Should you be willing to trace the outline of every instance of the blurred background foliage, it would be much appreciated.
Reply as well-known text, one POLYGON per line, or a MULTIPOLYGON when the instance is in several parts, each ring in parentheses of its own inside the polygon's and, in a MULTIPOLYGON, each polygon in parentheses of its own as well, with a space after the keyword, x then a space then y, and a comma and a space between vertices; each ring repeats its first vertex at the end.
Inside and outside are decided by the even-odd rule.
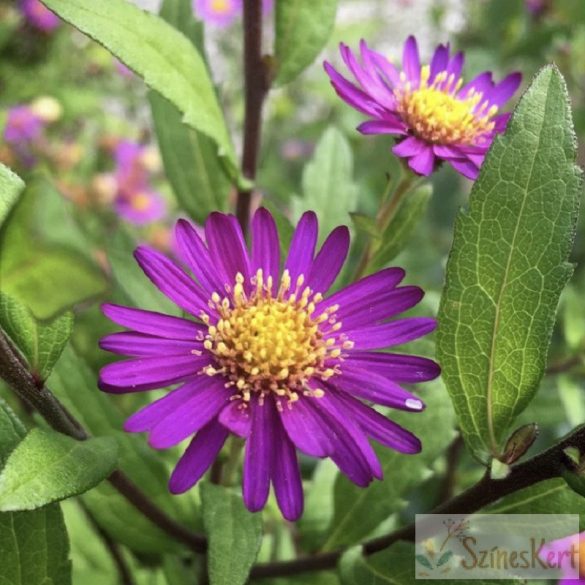
MULTIPOLYGON (((132 251, 138 241, 146 241, 167 252, 173 253, 172 226, 177 217, 187 216, 200 223, 211 209, 226 209, 236 195, 223 166, 204 137, 181 126, 179 113, 165 99, 149 94, 142 81, 98 45, 64 23, 47 33, 26 22, 14 1, 0 0, 0 129, 8 127, 10 109, 24 105, 42 113, 43 130, 23 146, 5 139, 0 144, 0 160, 24 178, 27 190, 0 230, 0 290, 46 323, 70 309, 76 314, 72 341, 48 383, 55 393, 95 435, 120 435, 123 466, 164 509, 202 530, 197 489, 177 499, 166 492, 168 470, 179 454, 176 449, 156 453, 149 451, 141 437, 122 437, 121 420, 146 401, 140 394, 104 398, 95 387, 96 369, 112 358, 97 349, 97 339, 113 328, 98 309, 104 299, 172 313, 172 306, 150 286, 133 261, 132 251), (117 149, 125 140, 143 148, 135 164, 149 194, 155 193, 164 199, 164 213, 147 222, 131 220, 115 206, 123 188, 116 158, 117 149)), ((354 131, 361 117, 336 97, 322 68, 323 57, 338 63, 337 43, 342 40, 353 47, 364 37, 371 47, 397 59, 406 36, 415 32, 427 58, 436 42, 449 42, 466 53, 466 77, 492 69, 498 79, 511 70, 521 70, 527 82, 544 63, 555 62, 568 82, 578 137, 585 137, 585 1, 571 0, 340 0, 335 29, 323 55, 294 81, 271 91, 265 110, 256 204, 261 201, 276 213, 285 239, 302 210, 311 208, 318 212, 324 231, 342 222, 351 226, 355 240, 350 263, 354 266, 390 175, 401 172, 389 151, 393 141, 385 136, 365 137, 354 131)), ((136 583, 148 585, 192 583, 193 570, 183 562, 186 554, 128 507, 112 489, 103 485, 82 497, 62 505, 71 540, 75 584, 106 585, 118 582, 112 559, 105 548, 101 526, 108 525, 111 536, 124 545, 122 554, 135 570, 136 583)), ((331 464, 302 459, 307 486, 307 510, 300 524, 303 540, 280 522, 274 504, 265 513, 267 531, 259 559, 288 559, 298 550, 312 550, 324 544, 348 544, 397 524, 397 514, 409 519, 416 510, 431 508, 444 486, 446 461, 442 453, 453 436, 452 411, 446 404, 437 408, 446 429, 429 458, 403 486, 408 505, 399 498, 384 520, 355 535, 336 532, 333 508, 334 472, 331 464)), ((578 268, 564 295, 550 353, 551 370, 538 394, 517 423, 538 422, 542 446, 585 421, 584 363, 585 341, 585 239, 580 228, 572 257, 578 268)), ((419 194, 403 218, 420 219, 412 234, 380 253, 378 268, 391 262, 406 268, 408 281, 422 286, 428 292, 420 312, 436 314, 456 211, 465 203, 471 184, 446 166, 432 176, 432 189, 419 194)), ((235 144, 240 145, 243 116, 241 18, 226 30, 202 25, 190 13, 179 15, 168 12, 165 16, 207 54, 208 63, 235 144)), ((472 484, 483 471, 464 453, 452 490, 472 484)), ((26 422, 32 418, 4 387, 0 394, 26 422)), ((285 582, 336 583, 336 577, 325 573, 315 580, 285 582)), ((391 463, 397 475, 408 463, 401 457, 391 463)), ((436 383, 426 385, 430 403, 436 383)), ((585 164, 585 151, 581 146, 578 163, 585 164)), ((337 483, 338 498, 349 497, 337 483)), ((158 2, 141 3, 156 11, 158 2)))

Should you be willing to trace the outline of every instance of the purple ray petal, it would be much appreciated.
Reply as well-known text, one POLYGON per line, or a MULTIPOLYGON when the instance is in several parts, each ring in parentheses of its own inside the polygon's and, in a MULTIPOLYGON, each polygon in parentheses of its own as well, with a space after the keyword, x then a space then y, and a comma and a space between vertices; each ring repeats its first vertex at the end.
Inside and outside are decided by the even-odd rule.
POLYGON ((263 508, 269 495, 272 461, 272 451, 274 443, 274 428, 275 407, 271 396, 267 396, 261 406, 255 398, 251 401, 250 406, 252 410, 252 427, 246 445, 243 473, 243 498, 247 508, 253 513, 263 508))
POLYGON ((360 44, 362 58, 367 67, 371 69, 376 70, 381 80, 391 90, 396 87, 400 87, 401 85, 400 74, 397 68, 383 55, 370 49, 363 40, 360 44))
POLYGON ((436 322, 433 318, 417 317, 412 317, 398 320, 383 324, 346 331, 348 336, 354 343, 354 350, 379 349, 402 344, 426 335, 436 328, 436 322))
POLYGON ((191 376, 195 376, 204 366, 209 364, 209 355, 198 356, 192 355, 178 355, 180 356, 145 357, 120 361, 109 364, 102 368, 100 372, 99 382, 100 388, 108 392, 119 393, 134 392, 159 388, 183 381, 191 376))
POLYGON ((306 284, 308 286, 316 292, 326 293, 337 277, 346 259, 348 253, 350 241, 349 229, 345 226, 339 226, 330 233, 316 257, 310 270, 306 284))
POLYGON ((479 101, 479 106, 484 102, 486 97, 489 96, 489 92, 494 86, 492 77, 492 73, 488 71, 480 74, 475 77, 469 82, 462 87, 458 93, 458 98, 466 98, 470 91, 474 90, 483 94, 485 99, 479 101))
POLYGON ((432 84, 436 76, 447 68, 449 60, 449 49, 448 45, 439 44, 436 49, 431 60, 430 69, 429 84, 432 84))
POLYGON ((340 308, 337 314, 338 318, 342 321, 344 329, 348 330, 374 324, 384 319, 388 319, 413 307, 420 302, 424 295, 423 290, 415 286, 405 286, 385 291, 381 291, 375 296, 368 296, 363 298, 362 302, 353 304, 346 304, 340 308))
POLYGON ((101 308, 103 313, 111 320, 118 325, 132 329, 138 332, 153 335, 170 339, 187 340, 193 340, 197 339, 199 335, 207 331, 207 327, 199 323, 195 323, 186 319, 165 315, 160 313, 127 307, 113 304, 103 304, 101 308))
POLYGON ((427 358, 412 355, 376 352, 360 352, 352 351, 348 357, 346 357, 343 363, 352 367, 356 367, 371 371, 381 375, 387 377, 396 382, 403 383, 413 383, 422 382, 434 379, 440 375, 440 366, 432 360, 427 358))
POLYGON ((459 52, 454 55, 446 69, 447 73, 447 78, 443 84, 440 85, 444 88, 451 80, 457 81, 461 76, 465 58, 463 52, 459 52))
POLYGON ((414 36, 410 35, 404 45, 402 61, 403 69, 408 79, 412 84, 414 88, 419 88, 421 67, 417 42, 414 36))
POLYGON ((317 316, 326 308, 333 305, 339 305, 340 309, 363 301, 364 298, 368 298, 376 295, 383 291, 393 288, 398 285, 405 275, 404 269, 399 268, 386 268, 372 275, 365 277, 335 293, 320 303, 315 314, 317 316))
POLYGON ((206 290, 210 296, 214 291, 221 295, 225 290, 225 282, 222 281, 220 274, 211 259, 209 252, 202 239, 190 223, 187 220, 181 219, 177 223, 175 229, 175 234, 179 253, 181 258, 189 267, 197 279, 206 290))
POLYGON ((179 494, 185 492, 195 485, 215 460, 227 438, 228 432, 224 427, 214 420, 202 428, 191 442, 185 452, 179 460, 169 480, 169 491, 174 494, 179 494))
POLYGON ((330 383, 340 390, 377 404, 401 410, 418 412, 424 410, 424 403, 415 396, 391 380, 366 369, 355 368, 343 362, 341 369, 341 373, 330 379, 330 383))
POLYGON ((493 120, 495 124, 494 130, 499 133, 503 132, 506 128, 509 121, 511 117, 511 113, 505 113, 495 117, 493 120))
POLYGON ((308 455, 316 457, 324 457, 329 455, 334 451, 333 439, 330 431, 319 414, 319 398, 303 397, 296 402, 289 405, 286 400, 281 400, 280 418, 289 437, 300 450, 308 455))
POLYGON ((157 449, 162 449, 172 447, 198 431, 215 417, 228 401, 233 391, 225 388, 222 378, 202 376, 193 383, 197 385, 197 391, 184 403, 180 409, 168 415, 157 423, 151 430, 148 441, 149 445, 157 449))
POLYGON ((128 432, 145 432, 150 430, 159 422, 176 411, 180 410, 185 403, 194 395, 198 393, 200 389, 200 383, 190 382, 166 394, 154 402, 139 410, 127 419, 124 425, 124 429, 128 432))
POLYGON ((256 211, 252 221, 252 253, 251 264, 252 274, 256 273, 257 269, 262 269, 265 281, 271 275, 275 285, 278 285, 280 265, 280 250, 279 239, 276 224, 270 212, 263 208, 261 208, 256 211))
POLYGON ((193 315, 198 316, 203 312, 208 311, 207 298, 202 288, 195 283, 187 274, 161 253, 145 246, 139 246, 134 253, 136 260, 150 280, 170 299, 181 308, 193 315))
POLYGON ((522 75, 520 72, 516 72, 509 75, 499 83, 495 85, 488 97, 491 104, 500 107, 504 105, 514 94, 520 86, 522 79, 522 75))
POLYGON ((471 180, 476 180, 479 175, 479 168, 475 163, 470 160, 448 160, 449 164, 458 172, 462 175, 471 180))
POLYGON ((232 400, 227 406, 223 408, 219 416, 219 421, 232 433, 242 438, 246 438, 249 436, 251 429, 251 421, 250 408, 240 400, 232 400))
POLYGON ((397 156, 402 157, 411 157, 420 154, 422 150, 426 148, 426 144, 418 138, 413 136, 412 136, 400 141, 392 148, 392 152, 397 156))
POLYGON ((435 161, 435 157, 431 146, 425 146, 418 154, 408 159, 408 164, 410 168, 420 175, 427 176, 433 172, 435 161))
POLYGON ((225 275, 226 283, 232 286, 236 283, 236 274, 241 273, 248 284, 250 275, 248 255, 239 225, 229 216, 214 211, 208 217, 205 224, 205 233, 212 261, 216 263, 218 269, 225 275))
POLYGON ((375 135, 380 134, 395 134, 402 135, 406 133, 405 124, 398 119, 386 119, 371 120, 362 123, 356 128, 359 132, 366 135, 373 134, 375 135))
POLYGON ((294 445, 288 437, 280 423, 276 422, 274 426, 274 442, 271 474, 277 503, 284 517, 290 521, 295 521, 301 516, 303 509, 303 492, 301 478, 294 445))
POLYGON ((194 341, 167 339, 135 332, 120 332, 105 336, 99 342, 99 346, 104 350, 123 355, 153 357, 163 355, 191 355, 192 350, 201 350, 203 347, 201 341, 194 341))
POLYGON ((339 392, 338 397, 349 411, 354 419, 364 431, 369 436, 381 444, 394 449, 402 453, 414 454, 420 452, 422 448, 420 440, 413 434, 402 427, 366 405, 348 395, 339 392))
POLYGON ((316 214, 312 210, 304 213, 299 221, 293 234, 285 267, 289 271, 292 284, 292 289, 294 290, 297 278, 302 274, 305 278, 305 283, 311 269, 318 235, 318 222, 316 214))

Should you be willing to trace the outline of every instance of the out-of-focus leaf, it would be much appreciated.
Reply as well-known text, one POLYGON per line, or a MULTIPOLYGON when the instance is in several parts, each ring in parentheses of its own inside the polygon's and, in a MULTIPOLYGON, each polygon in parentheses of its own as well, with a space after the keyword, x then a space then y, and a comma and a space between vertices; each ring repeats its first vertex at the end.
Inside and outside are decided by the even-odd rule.
MULTIPOLYGON (((219 157, 213 140, 182 123, 180 112, 173 104, 157 93, 150 92, 149 97, 157 139, 163 160, 166 174, 181 207, 198 223, 203 223, 209 213, 215 210, 224 210, 230 186, 230 182, 219 157)), ((203 54, 203 26, 193 18, 192 0, 164 0, 160 14, 166 21, 188 37, 199 51, 203 54)))
POLYGON ((426 210, 431 197, 433 189, 431 184, 425 184, 405 196, 385 231, 381 234, 372 259, 368 266, 369 271, 373 272, 385 266, 398 255, 407 244, 412 231, 426 210))
POLYGON ((351 148, 345 137, 335 127, 330 127, 323 134, 316 147, 313 158, 304 169, 302 182, 303 186, 303 197, 293 199, 293 209, 296 219, 306 210, 312 210, 316 212, 320 221, 320 241, 324 240, 330 231, 339 225, 350 224, 349 214, 356 208, 358 191, 352 179, 353 173, 353 158, 351 148))
POLYGON ((0 164, 0 227, 15 204, 24 188, 24 183, 19 177, 8 168, 2 164, 0 164))
POLYGON ((209 574, 211 585, 243 585, 247 581, 250 569, 256 558, 262 539, 262 522, 261 515, 251 513, 246 509, 240 496, 223 487, 205 483, 201 487, 204 523, 209 540, 209 550, 208 554, 209 574))
POLYGON ((342 473, 338 476, 335 486, 335 513, 324 548, 330 550, 357 543, 367 536, 393 513, 403 508, 405 504, 404 498, 408 497, 409 491, 431 475, 429 467, 447 447, 454 437, 454 413, 447 394, 440 380, 424 384, 423 397, 427 407, 423 412, 414 414, 395 411, 388 413, 391 419, 410 430, 421 439, 423 447, 421 453, 414 455, 406 455, 375 445, 376 452, 383 468, 384 476, 383 481, 374 481, 367 489, 360 488, 351 483, 342 473))
MULTIPOLYGON (((115 397, 103 395, 96 387, 95 376, 79 356, 68 346, 52 373, 47 384, 71 413, 78 420, 95 436, 112 436, 116 438, 119 446, 119 467, 160 507, 177 519, 186 513, 180 502, 181 498, 173 497, 169 494, 167 486, 168 471, 163 461, 152 450, 147 447, 143 438, 122 432, 123 417, 114 404, 115 397)), ((181 547, 139 512, 109 484, 104 482, 82 496, 85 503, 103 528, 117 541, 138 552, 151 553, 175 552, 181 547)), ((190 509, 189 514, 196 517, 190 509)))
POLYGON ((10 455, 0 475, 0 512, 21 511, 37 509, 47 504, 86 492, 98 484, 114 470, 117 460, 117 444, 114 438, 108 437, 93 438, 81 442, 56 432, 33 428, 10 455))
MULTIPOLYGON (((0 513, 0 583, 8 585, 71 585, 71 568, 69 558, 69 546, 67 534, 59 504, 52 504, 38 510, 23 512, 8 512, 0 513)), ((26 431, 21 423, 5 404, 0 401, 0 466, 4 464, 24 436, 26 431)))
POLYGON ((7 295, 0 292, 0 326, 8 335, 17 346, 27 359, 33 372, 42 380, 46 379, 62 352, 71 334, 73 327, 73 314, 69 312, 47 322, 40 322, 35 319, 27 308, 7 295))
POLYGON ((154 286, 141 270, 133 255, 137 244, 126 230, 120 228, 112 237, 107 247, 107 253, 114 279, 131 304, 142 309, 156 311, 177 316, 178 308, 154 286))
POLYGON ((315 2, 308 0, 288 0, 276 2, 276 36, 275 41, 276 83, 281 85, 290 82, 315 60, 328 41, 333 30, 337 8, 337 0, 322 0, 315 2))
POLYGON ((157 16, 146 12, 123 0, 44 0, 47 7, 110 50, 113 54, 143 78, 148 86, 157 91, 174 104, 184 115, 184 122, 216 142, 220 156, 224 157, 233 175, 237 174, 237 165, 234 151, 223 116, 204 62, 196 48, 185 36, 157 16))
POLYGON ((566 88, 558 70, 551 66, 543 69, 520 102, 505 135, 496 139, 471 193, 469 210, 457 218, 454 241, 447 268, 447 280, 439 315, 438 352, 445 382, 453 400, 466 443, 483 462, 492 454, 499 454, 500 444, 514 419, 531 401, 542 378, 559 296, 572 272, 572 267, 567 261, 574 237, 579 200, 580 173, 575 165, 575 143, 566 88))
POLYGON ((585 398, 583 385, 579 383, 574 379, 567 375, 562 375, 557 378, 557 385, 560 398, 568 421, 573 428, 585 423, 585 398))
POLYGON ((582 303, 582 293, 577 287, 569 285, 563 292, 562 301, 563 313, 562 311, 563 323, 563 328, 566 342, 568 347, 575 350, 581 345, 585 336, 585 316, 582 303))

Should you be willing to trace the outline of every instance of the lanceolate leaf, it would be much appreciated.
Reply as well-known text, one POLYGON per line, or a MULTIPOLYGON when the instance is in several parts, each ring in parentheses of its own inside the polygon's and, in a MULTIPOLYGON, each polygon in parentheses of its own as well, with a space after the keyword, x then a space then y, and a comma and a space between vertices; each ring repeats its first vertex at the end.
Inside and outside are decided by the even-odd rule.
POLYGON ((40 322, 35 319, 27 308, 10 297, 0 292, 0 326, 8 335, 17 346, 27 359, 33 371, 41 380, 45 380, 59 357, 72 332, 73 324, 73 313, 66 313, 48 322, 40 322))
POLYGON ((217 144, 220 156, 224 157, 235 176, 237 167, 235 156, 225 122, 203 59, 190 41, 182 34, 160 18, 144 11, 124 0, 44 0, 45 4, 62 18, 103 45, 144 79, 147 85, 160 93, 175 105, 184 115, 184 122, 213 139, 217 144))
POLYGON ((203 513, 205 527, 209 538, 209 551, 208 556, 210 581, 211 585, 242 585, 247 582, 249 571, 256 558, 262 540, 262 522, 261 515, 251 513, 246 509, 240 496, 223 487, 205 483, 202 487, 203 513))
POLYGON ((112 472, 117 462, 117 443, 113 437, 94 438, 81 442, 55 432, 33 429, 19 444, 9 457, 0 475, 0 512, 32 510, 53 502, 82 493, 94 487, 112 472))
POLYGON ((478 458, 486 460, 489 454, 499 455, 502 440, 515 417, 525 408, 535 394, 542 376, 559 296, 573 270, 567 260, 575 234, 580 178, 575 165, 575 144, 566 89, 562 77, 554 66, 542 70, 519 104, 505 135, 496 139, 471 194, 469 211, 460 213, 456 223, 454 242, 447 267, 447 280, 439 315, 438 351, 445 382, 453 400, 465 440, 478 458))
MULTIPOLYGON (((52 504, 43 508, 27 512, 8 512, 0 513, 0 583, 8 585, 71 585, 71 568, 69 558, 69 546, 67 534, 59 504, 52 504)), ((26 431, 21 423, 5 404, 0 400, 0 468, 24 436, 26 431)))
POLYGON ((324 133, 317 144, 313 158, 304 169, 302 182, 303 188, 303 199, 296 198, 293 202, 293 209, 296 216, 300 216, 303 211, 312 210, 318 214, 320 221, 320 239, 323 240, 330 231, 341 224, 350 225, 350 212, 354 211, 357 203, 358 190, 353 182, 353 157, 350 145, 344 136, 335 127, 330 127, 324 133))
POLYGON ((390 418, 410 430, 420 438, 423 446, 422 452, 416 455, 406 455, 395 452, 385 447, 376 448, 384 473, 384 481, 375 481, 366 489, 354 486, 344 475, 339 475, 336 481, 334 497, 335 511, 328 538, 324 548, 330 550, 360 542, 393 513, 403 508, 410 490, 432 474, 429 467, 446 448, 454 437, 454 414, 442 383, 438 380, 424 384, 421 395, 427 406, 426 410, 417 414, 392 411, 388 414, 390 418))
POLYGON ((24 183, 20 178, 4 165, 0 164, 0 228, 6 217, 16 202, 20 194, 24 188, 24 183))
MULTIPOLYGON (((176 106, 156 92, 150 92, 149 97, 157 138, 167 176, 180 205, 197 223, 202 223, 211 211, 224 209, 230 184, 214 143, 212 139, 182 123, 181 115, 176 106)), ((192 0, 165 0, 161 8, 160 15, 170 24, 189 38, 203 56, 203 25, 193 19, 192 0)))
POLYGON ((276 28, 275 53, 277 72, 275 81, 279 84, 284 84, 290 82, 309 65, 314 61, 326 44, 333 30, 337 8, 337 0, 321 0, 317 2, 309 0, 287 0, 276 2, 276 28))

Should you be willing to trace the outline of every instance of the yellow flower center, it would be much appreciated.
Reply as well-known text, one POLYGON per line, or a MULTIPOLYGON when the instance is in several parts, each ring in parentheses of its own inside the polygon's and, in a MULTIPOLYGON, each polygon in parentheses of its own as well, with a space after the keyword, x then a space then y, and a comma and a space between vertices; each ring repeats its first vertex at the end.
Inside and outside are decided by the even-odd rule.
POLYGON ((236 397, 248 402, 253 394, 257 393, 261 401, 269 393, 288 398, 289 403, 297 401, 301 395, 320 397, 323 393, 319 390, 311 390, 306 383, 313 376, 325 381, 340 372, 338 364, 343 358, 342 351, 354 345, 344 334, 336 335, 342 325, 335 317, 338 306, 334 305, 326 308, 315 317, 316 310, 323 297, 308 287, 303 288, 304 276, 298 278, 293 289, 288 271, 284 272, 278 290, 273 294, 272 276, 265 281, 261 269, 250 279, 254 289, 246 295, 243 275, 238 274, 231 299, 227 297, 221 299, 217 292, 212 295, 210 305, 221 317, 213 325, 207 313, 201 316, 209 328, 203 346, 214 355, 216 364, 204 369, 207 375, 224 375, 228 380, 226 386, 236 388, 236 397))
POLYGON ((211 7, 212 11, 216 13, 223 14, 227 13, 231 8, 231 0, 211 0, 211 7))
POLYGON ((489 106, 482 93, 472 90, 462 99, 455 96, 462 86, 462 79, 457 79, 452 75, 447 78, 447 72, 441 72, 429 85, 430 67, 425 65, 421 70, 420 88, 412 89, 411 84, 402 72, 403 87, 397 93, 398 103, 397 110, 416 136, 430 143, 449 145, 454 144, 474 145, 486 134, 492 131, 494 127, 493 117, 497 112, 497 106, 489 106))
POLYGON ((150 198, 147 194, 143 193, 139 193, 134 195, 131 199, 130 203, 132 208, 137 211, 146 211, 150 206, 151 202, 150 198))

